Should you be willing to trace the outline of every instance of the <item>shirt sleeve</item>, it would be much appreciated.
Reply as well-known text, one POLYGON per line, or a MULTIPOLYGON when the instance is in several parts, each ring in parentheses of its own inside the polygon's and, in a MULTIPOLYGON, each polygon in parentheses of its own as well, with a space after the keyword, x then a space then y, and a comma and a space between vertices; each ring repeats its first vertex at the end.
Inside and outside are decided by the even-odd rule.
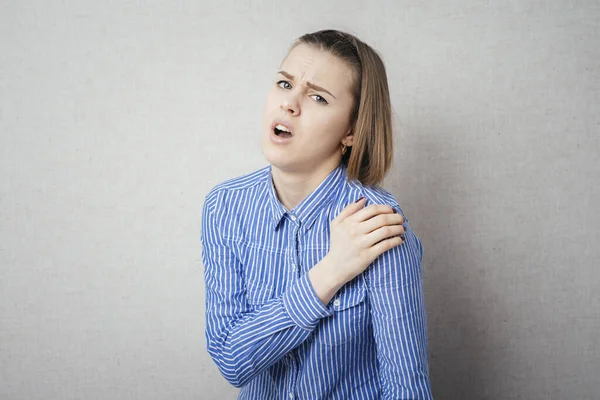
MULTIPOLYGON (((406 220, 405 242, 380 255, 367 270, 366 274, 378 361, 378 370, 383 399, 432 399, 428 363, 427 324, 421 271, 422 247, 420 240, 412 231, 406 220)), ((394 207, 401 213, 400 207, 394 207)))
POLYGON ((218 224, 223 220, 219 214, 222 210, 215 201, 215 197, 208 195, 203 208, 201 243, 206 291, 206 330, 207 350, 225 378, 236 387, 241 387, 303 342, 315 328, 321 318, 331 315, 331 311, 323 304, 316 294, 307 274, 303 275, 280 296, 272 299, 257 308, 250 307, 247 302, 243 273, 243 267, 223 237, 223 227, 218 224))

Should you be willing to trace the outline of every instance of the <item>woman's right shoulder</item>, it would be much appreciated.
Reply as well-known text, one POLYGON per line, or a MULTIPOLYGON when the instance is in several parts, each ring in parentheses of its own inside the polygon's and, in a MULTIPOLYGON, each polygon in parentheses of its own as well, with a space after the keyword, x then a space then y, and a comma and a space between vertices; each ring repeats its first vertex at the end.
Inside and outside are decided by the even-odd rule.
POLYGON ((265 184, 270 178, 270 165, 267 165, 251 172, 222 181, 213 186, 208 192, 205 197, 205 205, 210 205, 215 203, 224 197, 234 196, 235 197, 247 195, 254 188, 259 185, 265 184))

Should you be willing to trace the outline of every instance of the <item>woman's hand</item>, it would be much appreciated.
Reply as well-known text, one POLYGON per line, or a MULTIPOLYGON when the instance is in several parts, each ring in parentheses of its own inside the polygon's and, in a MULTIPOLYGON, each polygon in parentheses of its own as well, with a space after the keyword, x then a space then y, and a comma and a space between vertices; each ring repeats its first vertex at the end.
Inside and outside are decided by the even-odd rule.
POLYGON ((390 249, 403 243, 405 230, 403 226, 404 218, 390 206, 373 204, 363 209, 365 202, 364 197, 345 207, 331 223, 330 246, 330 252, 308 273, 317 294, 326 305, 340 287, 361 273, 380 255, 390 249))
POLYGON ((404 237, 398 236, 404 234, 405 230, 403 226, 404 218, 391 207, 386 205, 371 205, 363 209, 366 200, 362 198, 356 202, 347 206, 331 223, 330 250, 326 257, 330 259, 332 271, 344 284, 363 272, 378 256, 390 249, 403 243, 404 237))

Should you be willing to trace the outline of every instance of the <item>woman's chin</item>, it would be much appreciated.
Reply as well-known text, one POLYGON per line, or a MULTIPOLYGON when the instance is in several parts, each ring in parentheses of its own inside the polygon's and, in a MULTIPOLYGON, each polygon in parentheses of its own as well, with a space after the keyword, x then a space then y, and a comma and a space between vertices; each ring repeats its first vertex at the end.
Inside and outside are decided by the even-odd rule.
POLYGON ((281 169, 285 169, 285 167, 290 165, 294 161, 291 158, 289 153, 280 149, 267 148, 263 147, 263 154, 267 161, 272 165, 276 167, 281 169))

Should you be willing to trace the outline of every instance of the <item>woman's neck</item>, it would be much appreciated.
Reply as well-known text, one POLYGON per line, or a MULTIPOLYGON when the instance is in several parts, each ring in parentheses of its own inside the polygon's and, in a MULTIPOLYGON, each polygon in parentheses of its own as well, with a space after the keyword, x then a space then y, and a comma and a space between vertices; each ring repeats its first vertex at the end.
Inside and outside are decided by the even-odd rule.
POLYGON ((339 160, 336 162, 323 163, 313 170, 303 172, 282 170, 273 166, 271 168, 273 183, 275 187, 277 195, 280 201, 286 209, 291 210, 294 208, 320 185, 325 179, 339 164, 339 160))

